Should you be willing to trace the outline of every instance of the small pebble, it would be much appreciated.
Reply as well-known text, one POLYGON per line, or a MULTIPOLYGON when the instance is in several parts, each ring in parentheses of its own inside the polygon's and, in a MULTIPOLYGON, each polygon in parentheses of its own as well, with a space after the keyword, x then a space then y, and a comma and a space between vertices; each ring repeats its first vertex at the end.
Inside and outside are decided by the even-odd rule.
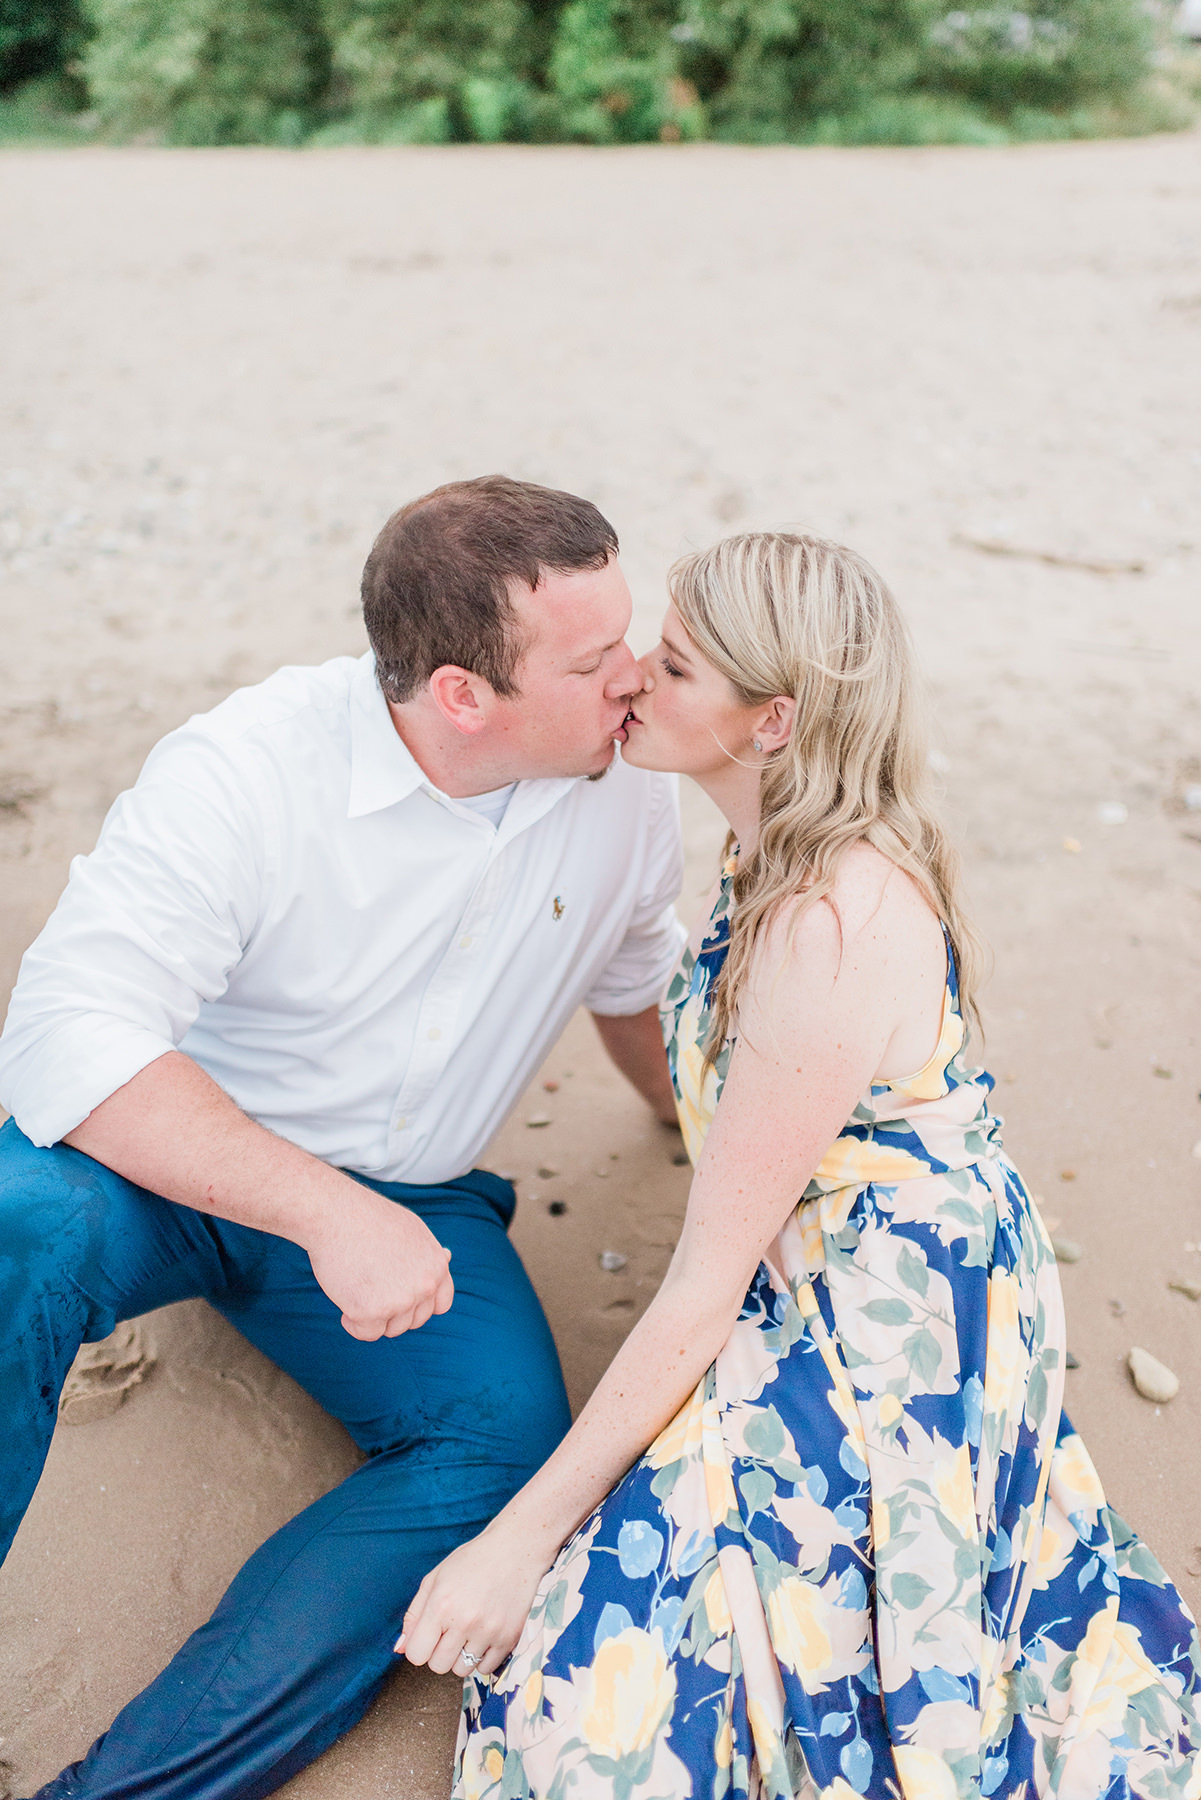
POLYGON ((545 1091, 549 1093, 554 1093, 559 1090, 560 1084, 558 1080, 551 1078, 544 1081, 542 1085, 545 1091))
POLYGON ((1143 1349, 1135 1347, 1130 1350, 1127 1361, 1130 1374, 1138 1391, 1146 1398, 1158 1404, 1166 1403, 1174 1398, 1179 1390, 1179 1379, 1173 1372, 1143 1349))
POLYGON ((1075 1181, 1077 1177, 1075 1169, 1064 1169, 1060 1171, 1060 1180, 1067 1182, 1075 1181))
POLYGON ((1201 1139, 1197 1139, 1192 1148, 1192 1156, 1196 1159, 1201 1160, 1201 1139))
POLYGON ((503 1170, 499 1172, 500 1179, 511 1183, 515 1183, 521 1178, 517 1172, 510 1170, 503 1170))
POLYGON ((1156 1065, 1153 1069, 1154 1076, 1164 1080, 1173 1078, 1173 1071, 1167 1067, 1156 1065))
POLYGON ((560 1199, 556 1199, 549 1202, 547 1206, 547 1210, 550 1215, 558 1217, 564 1215, 567 1211, 567 1203, 560 1199))
POLYGON ((1081 1366, 1078 1358, 1068 1349, 1065 1353, 1065 1368, 1070 1371, 1078 1369, 1081 1366))
POLYGON ((1168 1282, 1169 1289, 1178 1292, 1195 1302, 1201 1300, 1201 1281, 1185 1279, 1175 1279, 1168 1282))
POLYGON ((1201 811, 1201 784, 1190 784, 1184 788, 1182 797, 1185 808, 1190 811, 1201 811))
POLYGON ((1083 1254, 1083 1247, 1072 1239, 1055 1236, 1051 1241, 1056 1260, 1062 1263, 1073 1264, 1079 1261, 1083 1254))
POLYGON ((1124 1303, 1119 1299, 1111 1298, 1108 1303, 1112 1315, 1116 1318, 1121 1318, 1125 1316, 1126 1310, 1124 1303))
POLYGON ((1065 837, 1063 840, 1063 850, 1072 854, 1079 854, 1082 848, 1081 842, 1073 837, 1065 837))
POLYGON ((623 1254, 613 1250, 605 1250, 600 1253, 599 1260, 601 1268, 607 1272, 617 1272, 626 1267, 628 1258, 623 1254))
POLYGON ((538 1168, 537 1173, 539 1178, 545 1180, 555 1179, 561 1172, 559 1169, 547 1165, 543 1165, 538 1168))
POLYGON ((551 1123, 551 1119, 549 1115, 542 1113, 537 1113, 530 1116, 526 1122, 528 1128, 542 1128, 547 1126, 551 1123))
POLYGON ((688 1153, 683 1150, 679 1150, 673 1153, 671 1160, 673 1165, 679 1167, 689 1166, 690 1160, 688 1153))
POLYGON ((1124 803, 1113 801, 1100 803, 1096 809, 1096 815, 1099 822, 1108 826, 1118 826, 1127 822, 1128 816, 1128 809, 1124 803))
POLYGON ((600 1179, 607 1179, 610 1173, 610 1171, 606 1168, 598 1168, 594 1170, 594 1175, 600 1179))

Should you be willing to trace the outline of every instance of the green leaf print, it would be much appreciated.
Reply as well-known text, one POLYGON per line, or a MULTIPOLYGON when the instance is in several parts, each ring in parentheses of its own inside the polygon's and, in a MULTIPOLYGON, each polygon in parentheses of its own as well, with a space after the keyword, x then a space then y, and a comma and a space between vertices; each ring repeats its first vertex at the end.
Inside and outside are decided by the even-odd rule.
POLYGON ((906 1244, 898 1252, 896 1268, 898 1277, 903 1284, 924 1299, 927 1295, 929 1284, 929 1270, 925 1260, 906 1244))
POLYGON ((748 1516, 767 1510, 776 1493, 776 1482, 767 1470, 754 1468, 746 1471, 739 1477, 738 1485, 748 1510, 748 1516))
POLYGON ((562 1625, 568 1588, 566 1580, 561 1578, 554 1586, 547 1597, 543 1611, 543 1622, 548 1630, 558 1631, 562 1625))
POLYGON ((861 1308, 862 1316, 871 1322, 891 1327, 901 1326, 912 1322, 914 1315, 908 1303, 898 1298, 882 1298, 869 1301, 861 1308))
POLYGON ((784 1454, 788 1440, 784 1425, 776 1409, 769 1405, 746 1422, 743 1433, 744 1441, 749 1452, 760 1460, 773 1463, 784 1454))
POLYGON ((937 1376, 941 1362, 941 1353, 937 1339, 928 1327, 923 1326, 905 1339, 903 1347, 911 1369, 916 1378, 926 1388, 931 1387, 937 1376))
POLYGON ((919 1575, 912 1572, 901 1572, 892 1581, 889 1588, 889 1597, 906 1610, 914 1610, 920 1606, 925 1598, 932 1590, 932 1585, 919 1575))

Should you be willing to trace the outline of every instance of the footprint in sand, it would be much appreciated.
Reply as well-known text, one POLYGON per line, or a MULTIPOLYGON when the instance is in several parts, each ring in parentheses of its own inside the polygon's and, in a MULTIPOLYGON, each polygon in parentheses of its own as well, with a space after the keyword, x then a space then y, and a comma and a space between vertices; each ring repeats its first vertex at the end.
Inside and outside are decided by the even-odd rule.
POLYGON ((156 1360, 154 1352, 140 1327, 131 1320, 120 1324, 107 1339, 81 1348, 68 1375, 60 1398, 58 1414, 60 1422, 71 1425, 84 1424, 109 1416, 121 1406, 130 1390, 144 1379, 156 1360))

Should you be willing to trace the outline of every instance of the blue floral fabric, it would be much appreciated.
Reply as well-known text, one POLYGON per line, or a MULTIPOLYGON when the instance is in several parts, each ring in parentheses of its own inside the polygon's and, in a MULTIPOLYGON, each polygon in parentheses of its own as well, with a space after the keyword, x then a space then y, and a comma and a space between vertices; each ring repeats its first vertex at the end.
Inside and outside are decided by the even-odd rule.
MULTIPOLYGON (((1025 1186, 1003 1153, 986 1073, 966 1065, 953 959, 950 955, 939 1046, 922 1071, 868 1090, 757 1271, 730 1339, 689 1401, 565 1547, 544 1580, 515 1653, 491 1680, 467 1681, 455 1780, 455 1800, 856 1800, 958 1800, 970 1796, 1201 1800, 1200 1656, 1194 1622, 1154 1557, 1108 1507, 1088 1455, 1062 1410, 1065 1345, 1061 1291, 1048 1238, 1025 1186)), ((685 1139, 695 1161, 719 1100, 730 1051, 704 1067, 710 991, 727 949, 731 862, 699 954, 687 953, 669 989, 663 1017, 685 1139)))

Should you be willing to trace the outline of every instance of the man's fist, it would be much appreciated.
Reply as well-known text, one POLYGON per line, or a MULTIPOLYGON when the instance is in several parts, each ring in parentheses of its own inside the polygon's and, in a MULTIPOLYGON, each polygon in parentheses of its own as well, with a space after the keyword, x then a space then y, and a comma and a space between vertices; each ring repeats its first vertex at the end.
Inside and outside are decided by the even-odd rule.
POLYGON ((412 1211, 356 1183, 354 1193, 330 1206, 305 1243, 317 1282, 342 1314, 341 1324, 351 1336, 364 1341, 396 1336, 421 1326, 434 1314, 446 1313, 452 1304, 454 1289, 449 1269, 450 1253, 412 1211))

